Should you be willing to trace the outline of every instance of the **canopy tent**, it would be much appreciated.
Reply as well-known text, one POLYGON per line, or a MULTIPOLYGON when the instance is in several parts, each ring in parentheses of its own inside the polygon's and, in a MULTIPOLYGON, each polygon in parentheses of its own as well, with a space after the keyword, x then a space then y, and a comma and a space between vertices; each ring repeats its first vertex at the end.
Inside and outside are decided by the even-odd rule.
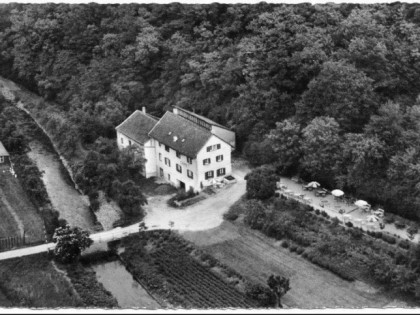
POLYGON ((344 192, 342 190, 336 189, 332 191, 331 194, 336 197, 340 197, 344 195, 344 192))
POLYGON ((359 207, 361 208, 365 208, 370 206, 366 201, 362 200, 357 200, 354 204, 359 207))
POLYGON ((367 222, 379 222, 380 220, 377 216, 373 215, 370 215, 366 217, 367 222))
POLYGON ((306 187, 317 188, 322 185, 319 184, 321 183, 315 182, 317 181, 313 181, 309 183, 306 185, 306 187))

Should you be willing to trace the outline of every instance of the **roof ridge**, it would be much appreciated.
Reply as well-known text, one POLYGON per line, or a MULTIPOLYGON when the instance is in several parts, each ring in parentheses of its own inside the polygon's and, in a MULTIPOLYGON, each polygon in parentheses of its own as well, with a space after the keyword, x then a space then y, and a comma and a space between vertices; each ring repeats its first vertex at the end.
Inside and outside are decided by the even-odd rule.
POLYGON ((198 118, 211 125, 217 126, 228 130, 232 130, 230 128, 222 125, 223 124, 218 123, 211 119, 202 115, 196 113, 183 108, 175 105, 173 107, 185 112, 189 113, 198 118))

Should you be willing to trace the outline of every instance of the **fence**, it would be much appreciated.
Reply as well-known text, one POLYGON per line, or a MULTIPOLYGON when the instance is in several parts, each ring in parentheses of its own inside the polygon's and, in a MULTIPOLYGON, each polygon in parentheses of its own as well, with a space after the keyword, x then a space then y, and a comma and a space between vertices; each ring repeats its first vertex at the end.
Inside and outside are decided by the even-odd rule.
POLYGON ((20 247, 24 245, 25 245, 25 236, 13 236, 15 237, 0 238, 0 252, 3 251, 11 250, 11 249, 20 247))

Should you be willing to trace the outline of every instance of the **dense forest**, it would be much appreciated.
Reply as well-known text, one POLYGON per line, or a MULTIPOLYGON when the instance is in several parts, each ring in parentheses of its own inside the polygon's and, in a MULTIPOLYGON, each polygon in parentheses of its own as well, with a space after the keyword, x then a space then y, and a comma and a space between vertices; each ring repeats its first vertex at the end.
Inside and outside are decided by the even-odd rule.
POLYGON ((57 105, 55 110, 65 114, 69 121, 59 127, 59 133, 69 152, 76 150, 79 139, 87 146, 99 138, 115 138, 114 127, 134 110, 146 106, 150 113, 159 116, 173 105, 188 108, 233 128, 237 132, 238 151, 243 152, 253 164, 274 163, 283 174, 299 173, 303 177, 317 180, 328 187, 341 188, 373 203, 382 205, 386 210, 414 219, 420 218, 420 73, 420 6, 416 4, 303 4, 295 5, 262 3, 256 4, 225 4, 191 5, 175 3, 166 5, 148 4, 101 5, 97 4, 4 4, 0 6, 0 74, 19 83, 57 105))

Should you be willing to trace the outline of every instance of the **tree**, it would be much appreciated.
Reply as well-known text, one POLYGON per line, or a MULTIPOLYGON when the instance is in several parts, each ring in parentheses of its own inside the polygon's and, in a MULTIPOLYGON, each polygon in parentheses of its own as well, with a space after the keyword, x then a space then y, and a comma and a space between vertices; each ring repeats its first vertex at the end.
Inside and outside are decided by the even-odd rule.
POLYGON ((57 259, 64 263, 68 263, 72 262, 76 260, 80 257, 81 252, 90 246, 94 242, 89 236, 89 232, 82 230, 77 227, 71 227, 68 224, 64 227, 60 227, 55 230, 53 237, 53 241, 56 245, 54 252, 57 259))
POLYGON ((276 298, 275 308, 283 308, 282 304, 281 303, 281 299, 290 289, 289 279, 285 277, 277 275, 278 276, 270 275, 269 279, 268 277, 267 283, 269 287, 272 291, 276 298))
POLYGON ((115 180, 112 184, 112 196, 117 200, 118 204, 121 208, 126 216, 130 217, 137 216, 143 217, 144 213, 142 207, 143 205, 147 204, 147 199, 142 193, 139 186, 136 185, 133 181, 129 180, 122 183, 118 180, 115 180))
POLYGON ((338 124, 335 119, 330 117, 321 116, 313 119, 310 124, 303 129, 302 150, 302 154, 301 165, 303 169, 313 177, 320 181, 330 182, 332 178, 334 162, 336 160, 340 150, 339 144, 341 140, 339 134, 340 129, 338 124))
POLYGON ((344 62, 332 62, 328 61, 323 64, 322 69, 318 76, 311 81, 308 86, 308 90, 303 93, 301 101, 296 104, 298 116, 304 121, 308 121, 318 116, 329 116, 335 118, 343 130, 353 132, 357 132, 361 131, 363 126, 368 122, 370 114, 375 110, 377 105, 375 99, 372 86, 372 80, 367 77, 363 72, 358 71, 355 67, 344 62))
POLYGON ((245 179, 247 182, 246 186, 247 194, 247 199, 267 199, 273 196, 275 192, 276 187, 276 183, 278 180, 278 175, 276 175, 273 167, 263 166, 255 169, 246 175, 245 179))
POLYGON ((286 172, 291 169, 297 167, 302 150, 301 145, 302 140, 301 138, 300 125, 288 119, 276 123, 276 128, 271 130, 267 137, 268 141, 272 146, 274 152, 276 153, 277 161, 276 161, 282 172, 286 172))

